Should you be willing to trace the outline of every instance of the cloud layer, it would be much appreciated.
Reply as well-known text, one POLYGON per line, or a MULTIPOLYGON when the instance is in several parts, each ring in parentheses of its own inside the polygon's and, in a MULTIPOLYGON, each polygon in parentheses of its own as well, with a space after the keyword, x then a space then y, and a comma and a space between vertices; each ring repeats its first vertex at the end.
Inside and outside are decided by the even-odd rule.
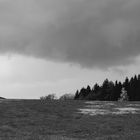
POLYGON ((0 27, 0 53, 15 53, 29 56, 38 57, 44 59, 55 61, 60 61, 70 63, 79 64, 84 67, 98 67, 107 68, 112 66, 128 64, 132 63, 136 57, 140 55, 140 15, 139 17, 140 9, 140 1, 138 0, 78 0, 9 0, 0 0, 0 20, 1 18, 0 27))

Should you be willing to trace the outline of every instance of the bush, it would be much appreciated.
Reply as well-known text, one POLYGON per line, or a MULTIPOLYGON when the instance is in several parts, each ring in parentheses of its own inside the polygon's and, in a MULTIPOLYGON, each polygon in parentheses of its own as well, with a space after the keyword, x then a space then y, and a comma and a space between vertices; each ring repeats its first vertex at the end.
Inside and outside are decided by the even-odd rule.
POLYGON ((56 98, 55 94, 48 94, 50 95, 40 97, 40 100, 44 101, 45 99, 45 101, 48 100, 55 100, 56 98))
POLYGON ((73 100, 74 99, 74 95, 72 94, 66 94, 62 95, 59 99, 60 100, 73 100))

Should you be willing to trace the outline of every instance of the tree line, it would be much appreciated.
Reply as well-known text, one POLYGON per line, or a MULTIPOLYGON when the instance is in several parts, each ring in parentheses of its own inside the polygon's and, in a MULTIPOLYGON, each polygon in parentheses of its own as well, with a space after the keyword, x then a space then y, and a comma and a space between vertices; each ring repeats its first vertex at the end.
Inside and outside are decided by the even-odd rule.
POLYGON ((135 76, 130 78, 130 80, 127 76, 124 82, 117 81, 117 80, 114 82, 110 81, 107 79, 105 79, 101 86, 98 84, 96 83, 92 88, 88 85, 85 89, 84 87, 79 90, 76 91, 74 98, 76 100, 92 100, 109 101, 117 101, 120 97, 121 91, 124 87, 127 92, 128 97, 129 101, 140 101, 140 75, 135 75, 135 76))

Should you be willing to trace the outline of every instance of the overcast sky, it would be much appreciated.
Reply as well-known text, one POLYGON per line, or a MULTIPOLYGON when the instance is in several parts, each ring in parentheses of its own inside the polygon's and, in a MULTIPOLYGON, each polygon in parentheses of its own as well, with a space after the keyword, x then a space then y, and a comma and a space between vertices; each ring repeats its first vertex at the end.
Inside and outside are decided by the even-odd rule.
POLYGON ((78 89, 89 84, 92 86, 96 82, 100 83, 106 78, 113 80, 121 80, 128 76, 132 76, 139 73, 140 69, 140 0, 0 0, 0 96, 12 98, 38 98, 43 95, 46 95, 50 93, 57 93, 58 96, 67 93, 73 93, 78 87, 78 89))

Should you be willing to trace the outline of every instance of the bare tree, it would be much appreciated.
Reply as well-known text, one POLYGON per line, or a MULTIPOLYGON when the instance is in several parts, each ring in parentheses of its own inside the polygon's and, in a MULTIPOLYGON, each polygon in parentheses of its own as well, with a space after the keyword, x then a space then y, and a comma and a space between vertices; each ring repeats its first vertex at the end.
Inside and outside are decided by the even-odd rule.
POLYGON ((42 101, 51 100, 55 100, 56 99, 56 95, 54 94, 48 94, 50 95, 40 97, 41 102, 42 101))

